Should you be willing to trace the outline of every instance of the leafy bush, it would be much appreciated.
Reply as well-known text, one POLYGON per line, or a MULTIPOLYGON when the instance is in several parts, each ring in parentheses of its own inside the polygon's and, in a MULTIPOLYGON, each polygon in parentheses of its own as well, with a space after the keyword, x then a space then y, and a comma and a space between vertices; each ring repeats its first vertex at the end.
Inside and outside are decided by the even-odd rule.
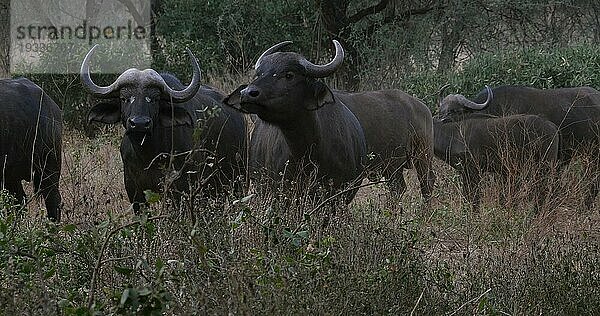
MULTIPOLYGON (((444 74, 439 74, 432 70, 407 75, 404 79, 400 80, 397 87, 422 99, 434 112, 437 110, 438 90, 447 83, 451 83, 451 87, 446 93, 461 93, 468 97, 473 97, 487 85, 493 86, 504 85, 525 85, 544 89, 565 87, 588 86, 600 89, 600 48, 590 45, 575 46, 552 50, 532 48, 521 51, 510 51, 482 54, 468 61, 460 68, 444 74)), ((376 88, 368 85, 364 88, 376 88)))
POLYGON ((230 73, 240 74, 251 68, 259 54, 269 47, 284 40, 293 40, 299 50, 307 51, 311 47, 316 16, 311 5, 307 5, 305 1, 290 0, 279 2, 267 2, 255 0, 223 1, 207 1, 193 2, 180 0, 164 1, 156 29, 158 46, 158 50, 154 52, 154 68, 170 70, 178 75, 191 76, 189 64, 185 56, 185 47, 189 47, 196 55, 205 71, 218 75, 230 73))
POLYGON ((530 86, 544 89, 566 87, 585 86, 600 87, 600 47, 589 45, 576 46, 552 50, 531 48, 522 52, 506 52, 481 55, 471 61, 460 71, 454 80, 461 91, 474 95, 483 88, 480 84, 498 85, 513 84, 530 86))

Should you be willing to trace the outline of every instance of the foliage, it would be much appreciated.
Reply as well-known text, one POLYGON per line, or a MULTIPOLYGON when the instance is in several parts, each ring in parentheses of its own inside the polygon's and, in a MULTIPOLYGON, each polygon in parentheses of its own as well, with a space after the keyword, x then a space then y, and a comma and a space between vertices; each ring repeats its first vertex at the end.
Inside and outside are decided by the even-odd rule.
POLYGON ((506 51, 492 54, 483 54, 466 64, 456 80, 462 91, 477 91, 483 88, 474 86, 483 82, 490 85, 515 84, 530 86, 544 89, 551 88, 585 86, 600 87, 600 50, 597 46, 585 45, 581 45, 551 50, 539 48, 533 48, 519 52, 510 52, 506 51))
POLYGON ((154 52, 154 66, 158 69, 167 69, 181 75, 191 75, 184 48, 188 47, 194 51, 204 70, 219 75, 231 72, 242 73, 253 65, 260 52, 274 44, 286 40, 296 41, 296 49, 302 50, 310 47, 315 15, 305 1, 290 0, 265 2, 257 0, 210 1, 194 1, 173 0, 164 2, 161 8, 163 13, 158 18, 157 31, 158 51, 154 52))
MULTIPOLYGON (((407 76, 403 79, 399 79, 396 87, 420 98, 435 112, 437 110, 438 92, 441 87, 447 83, 451 83, 451 88, 446 93, 461 93, 468 97, 473 97, 487 85, 493 86, 504 85, 522 85, 546 89, 551 88, 571 87, 582 86, 600 87, 600 49, 594 46, 586 45, 579 45, 571 47, 550 50, 539 48, 533 48, 521 51, 506 51, 494 53, 481 54, 467 62, 459 69, 442 74, 432 71, 426 71, 407 76)), ((373 89, 377 88, 367 85, 364 89, 373 89)))

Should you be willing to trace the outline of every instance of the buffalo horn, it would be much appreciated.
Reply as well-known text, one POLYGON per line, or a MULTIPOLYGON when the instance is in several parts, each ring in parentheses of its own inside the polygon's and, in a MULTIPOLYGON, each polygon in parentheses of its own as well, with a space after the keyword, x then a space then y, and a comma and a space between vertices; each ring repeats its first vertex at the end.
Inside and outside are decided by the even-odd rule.
POLYGON ((193 68, 193 75, 192 80, 186 88, 182 90, 172 90, 163 80, 163 90, 176 102, 184 102, 189 100, 195 96, 201 85, 201 73, 199 65, 197 60, 189 48, 185 48, 188 54, 193 68))
POLYGON ((104 87, 99 86, 94 83, 91 78, 90 73, 89 66, 89 62, 93 53, 98 46, 98 44, 95 44, 86 55, 82 63, 80 71, 80 77, 82 82, 87 89, 93 94, 98 97, 105 97, 109 95, 114 91, 118 91, 119 81, 120 77, 112 84, 108 86, 104 87))
POLYGON ((464 99, 467 101, 463 103, 463 106, 467 107, 474 110, 481 110, 487 107, 492 99, 493 97, 493 93, 491 88, 487 85, 486 86, 487 94, 487 98, 485 102, 481 104, 468 100, 464 99))
POLYGON ((265 51, 264 51, 258 59, 254 67, 256 71, 260 65, 264 57, 276 52, 282 48, 293 43, 292 41, 286 41, 276 44, 265 51))
MULTIPOLYGON (((89 61, 98 44, 95 44, 86 55, 82 64, 80 72, 80 77, 85 87, 93 94, 97 97, 110 97, 113 93, 118 92, 123 84, 132 80, 137 80, 136 74, 140 71, 136 69, 130 69, 121 74, 111 85, 104 87, 96 85, 91 78, 89 68, 89 61)), ((161 76, 152 70, 147 70, 142 72, 150 82, 158 82, 164 92, 172 98, 174 102, 184 102, 194 97, 201 85, 201 73, 197 60, 191 51, 186 48, 187 52, 190 57, 193 69, 193 77, 191 82, 184 90, 174 90, 165 83, 161 76)))
POLYGON ((450 87, 450 84, 447 84, 440 88, 438 95, 438 106, 440 106, 442 105, 442 101, 445 96, 444 95, 445 91, 450 87))
POLYGON ((341 45, 337 40, 333 40, 336 49, 336 53, 334 58, 327 64, 323 65, 316 65, 303 58, 300 60, 300 64, 304 67, 307 75, 316 78, 321 78, 326 77, 330 75, 338 69, 341 65, 343 61, 344 57, 344 51, 341 45))

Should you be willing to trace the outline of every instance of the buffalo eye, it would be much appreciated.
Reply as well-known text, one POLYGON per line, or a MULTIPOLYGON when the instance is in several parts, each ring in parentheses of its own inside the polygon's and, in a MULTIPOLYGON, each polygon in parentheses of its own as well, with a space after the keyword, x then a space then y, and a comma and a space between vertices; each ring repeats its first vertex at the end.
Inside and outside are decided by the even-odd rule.
POLYGON ((135 101, 135 97, 133 96, 129 97, 121 97, 121 101, 124 103, 133 103, 135 101))
POLYGON ((152 98, 147 96, 146 95, 145 100, 147 103, 151 103, 152 102, 152 98))
POLYGON ((292 72, 288 72, 285 74, 285 78, 289 80, 294 78, 295 74, 292 72))

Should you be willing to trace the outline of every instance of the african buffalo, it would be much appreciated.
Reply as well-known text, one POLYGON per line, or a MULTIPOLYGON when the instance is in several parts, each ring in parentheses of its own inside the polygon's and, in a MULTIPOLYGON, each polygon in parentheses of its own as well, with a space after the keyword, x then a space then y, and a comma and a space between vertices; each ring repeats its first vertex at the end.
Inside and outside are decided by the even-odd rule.
POLYGON ((140 204, 145 202, 144 190, 160 191, 167 178, 172 179, 175 174, 174 186, 178 192, 189 191, 189 184, 199 183, 205 192, 216 194, 229 186, 242 172, 243 156, 245 152, 245 122, 241 114, 222 105, 223 95, 208 86, 202 86, 200 82, 200 69, 194 55, 188 50, 193 68, 193 77, 191 83, 186 87, 173 75, 166 73, 157 73, 153 68, 141 71, 135 68, 124 71, 110 86, 102 87, 92 82, 89 69, 89 61, 96 47, 95 45, 87 54, 81 66, 81 80, 90 93, 102 101, 90 110, 87 120, 110 124, 121 122, 126 130, 120 149, 124 167, 124 182, 129 199, 137 213, 140 208, 140 204), (171 164, 177 172, 166 174, 166 170, 171 164))
POLYGON ((59 184, 61 169, 62 121, 62 112, 56 103, 36 84, 25 78, 0 80, 0 156, 2 187, 15 196, 20 203, 26 197, 20 180, 30 181, 33 177, 35 191, 40 192, 44 199, 48 216, 51 220, 60 221, 61 213, 61 197, 59 191, 59 184))
POLYGON ((465 113, 477 112, 499 116, 503 116, 515 114, 528 114, 537 115, 550 121, 557 126, 561 135, 561 146, 559 154, 559 158, 563 164, 568 164, 577 153, 588 155, 590 159, 592 168, 596 168, 592 172, 592 183, 584 201, 584 206, 590 209, 600 189, 600 92, 589 87, 550 89, 545 90, 521 86, 500 86, 493 89, 483 89, 472 101, 461 95, 454 95, 454 98, 446 98, 440 104, 440 117, 457 117, 465 113), (494 95, 493 99, 489 102, 483 102, 489 95, 488 90, 494 95))
POLYGON ((483 114, 474 113, 466 115, 459 120, 434 118, 434 125, 435 140, 434 145, 435 155, 460 172, 463 185, 463 194, 467 200, 471 202, 474 209, 478 209, 480 202, 480 183, 483 172, 497 173, 505 177, 519 173, 527 168, 536 168, 543 184, 538 187, 537 207, 542 206, 545 196, 545 184, 552 168, 558 159, 559 139, 558 129, 553 123, 535 115, 513 115, 505 117, 499 117, 483 114))
MULTIPOLYGON (((276 174, 283 171, 286 157, 272 157, 271 154, 282 155, 273 148, 281 148, 290 155, 286 174, 295 177, 302 172, 311 173, 316 166, 317 178, 327 189, 337 190, 360 179, 366 154, 365 136, 358 120, 342 101, 335 96, 328 86, 316 79, 330 76, 341 66, 344 56, 344 51, 340 44, 334 40, 336 54, 332 61, 325 65, 315 65, 297 53, 287 52, 277 52, 283 47, 289 45, 289 41, 277 44, 265 51, 259 58, 255 66, 256 79, 248 85, 242 85, 225 99, 225 103, 243 112, 256 114, 258 118, 251 155, 263 155, 259 160, 276 162, 270 171, 276 174), (282 145, 284 140, 287 146, 282 145)), ((345 197, 348 203, 354 197, 356 190, 352 190, 345 197)))
POLYGON ((369 160, 368 168, 371 173, 370 180, 377 180, 382 176, 386 178, 389 189, 394 193, 401 194, 405 191, 406 187, 403 174, 403 169, 415 167, 425 205, 429 204, 434 185, 435 177, 431 166, 433 157, 433 137, 432 116, 428 107, 421 101, 399 90, 381 90, 352 93, 334 90, 334 96, 343 102, 357 117, 365 133, 368 153, 372 154, 369 160))
MULTIPOLYGON (((406 186, 403 175, 403 169, 415 166, 421 185, 421 189, 425 202, 429 203, 435 177, 431 168, 431 162, 433 158, 433 133, 431 113, 427 106, 417 99, 399 90, 390 90, 370 91, 354 93, 333 90, 332 94, 335 99, 347 107, 357 118, 365 135, 369 158, 366 162, 371 180, 375 180, 382 176, 388 180, 388 185, 391 191, 400 194, 404 191, 406 186)), ((250 166, 252 170, 265 170, 271 178, 277 178, 284 170, 290 154, 286 141, 280 129, 273 124, 257 119, 250 148, 250 166)), ((285 64, 278 66, 284 68, 285 64)))

